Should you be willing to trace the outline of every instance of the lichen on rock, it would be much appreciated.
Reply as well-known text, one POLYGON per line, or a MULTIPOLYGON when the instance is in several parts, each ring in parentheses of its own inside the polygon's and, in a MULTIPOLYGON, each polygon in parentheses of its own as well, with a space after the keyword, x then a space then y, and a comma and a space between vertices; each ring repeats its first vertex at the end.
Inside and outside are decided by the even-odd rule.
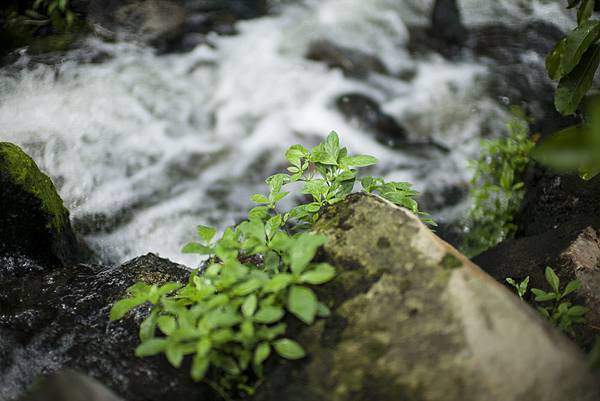
POLYGON ((60 264, 67 265, 82 261, 90 255, 86 247, 78 241, 70 225, 69 212, 65 207, 50 178, 40 170, 34 161, 20 148, 12 143, 0 142, 0 256, 12 257, 22 255, 48 266, 60 264))
POLYGON ((330 241, 324 246, 321 257, 338 268, 338 276, 319 290, 319 297, 328 300, 332 316, 309 328, 298 327, 296 337, 310 355, 305 361, 273 363, 256 395, 257 401, 294 400, 362 401, 366 400, 473 401, 486 400, 527 401, 535 399, 593 401, 599 396, 597 383, 580 351, 565 337, 525 304, 434 234, 411 213, 375 196, 357 194, 327 210, 316 225, 315 230, 328 236, 330 241))
POLYGON ((40 202, 42 208, 48 215, 48 226, 58 233, 62 232, 69 223, 69 214, 49 177, 40 171, 36 163, 24 152, 18 146, 11 143, 4 142, 0 142, 0 168, 5 170, 11 176, 15 183, 36 197, 40 202))

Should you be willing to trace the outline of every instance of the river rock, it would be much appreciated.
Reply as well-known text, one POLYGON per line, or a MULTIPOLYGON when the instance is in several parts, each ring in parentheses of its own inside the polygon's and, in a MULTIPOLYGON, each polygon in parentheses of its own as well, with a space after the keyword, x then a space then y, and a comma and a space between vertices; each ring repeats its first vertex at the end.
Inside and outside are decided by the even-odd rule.
POLYGON ((370 72, 376 72, 382 74, 386 74, 387 70, 382 61, 374 55, 370 55, 358 50, 347 48, 325 40, 318 40, 310 43, 306 54, 307 59, 325 63, 330 68, 339 68, 346 76, 360 79, 367 77, 370 72))
POLYGON ((399 146, 406 143, 407 134, 404 128, 392 117, 382 111, 378 103, 371 98, 365 95, 357 93, 351 93, 340 96, 336 101, 336 107, 349 122, 357 127, 357 128, 370 131, 374 133, 377 140, 390 146, 399 146))
POLYGON ((119 267, 83 265, 55 270, 46 274, 32 273, 0 283, 0 400, 16 399, 40 375, 47 375, 64 368, 77 370, 104 384, 116 394, 129 401, 165 400, 170 398, 176 400, 189 399, 210 401, 219 399, 208 386, 192 382, 187 369, 173 369, 164 357, 138 358, 133 354, 138 342, 139 325, 148 312, 148 307, 141 307, 121 321, 111 323, 108 318, 111 305, 125 296, 126 289, 139 280, 151 284, 160 284, 170 281, 185 281, 189 272, 184 267, 149 253, 119 267))
POLYGON ((533 400, 560 401, 568 400, 593 401, 600 397, 598 378, 592 375, 582 354, 570 341, 518 298, 437 237, 411 213, 374 196, 355 195, 325 212, 314 229, 330 237, 321 257, 338 267, 338 274, 334 281, 324 286, 319 295, 331 306, 332 316, 313 325, 297 329, 297 339, 306 348, 309 358, 291 363, 276 361, 267 373, 268 380, 259 388, 255 400, 308 400, 349 401, 372 400, 466 401, 475 400, 529 401, 533 400))
POLYGON ((48 266, 72 264, 84 258, 86 253, 77 240, 70 225, 69 214, 49 177, 40 171, 35 162, 16 145, 0 141, 0 256, 6 263, 0 270, 0 277, 17 274, 20 269, 18 260, 29 260, 21 265, 25 271, 30 271, 38 269, 41 265, 48 266))

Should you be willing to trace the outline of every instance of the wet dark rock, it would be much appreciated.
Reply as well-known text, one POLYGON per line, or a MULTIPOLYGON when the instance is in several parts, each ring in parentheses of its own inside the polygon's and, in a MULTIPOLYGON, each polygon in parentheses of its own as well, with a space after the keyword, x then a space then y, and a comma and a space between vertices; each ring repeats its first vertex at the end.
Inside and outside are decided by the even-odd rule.
POLYGON ((384 75, 388 72, 382 61, 375 56, 365 53, 361 51, 341 46, 325 40, 320 40, 311 42, 306 54, 306 59, 322 62, 331 68, 337 68, 343 71, 344 75, 355 78, 364 78, 371 72, 376 72, 384 75))
MULTIPOLYGON (((0 142, 0 257, 17 259, 22 257, 32 261, 31 263, 48 266, 69 265, 80 261, 89 256, 86 249, 77 239, 70 225, 69 214, 49 177, 40 171, 34 161, 17 146, 9 143, 0 142)), ((4 269, 0 276, 7 274, 18 274, 18 263, 8 264, 14 268, 4 269)), ((29 264, 23 264, 23 272, 30 271, 29 264)))
POLYGON ((421 140, 413 140, 409 141, 407 131, 395 119, 384 112, 376 101, 365 95, 357 93, 345 94, 337 98, 336 103, 337 108, 351 124, 359 129, 372 132, 376 140, 385 145, 410 151, 412 155, 419 156, 428 157, 432 150, 439 152, 446 153, 450 150, 443 145, 431 139, 421 140))
POLYGON ((25 396, 19 399, 19 401, 124 401, 111 391, 95 380, 80 373, 70 370, 64 370, 48 376, 40 380, 34 384, 32 390, 25 396))
POLYGON ((448 47, 457 47, 462 45, 467 38, 467 30, 463 25, 459 9, 456 0, 436 0, 432 12, 431 19, 430 36, 448 47))
POLYGON ((354 125, 358 128, 370 131, 374 133, 377 140, 390 146, 399 146, 406 143, 407 139, 407 134, 404 128, 397 123, 395 119, 383 112, 377 102, 371 98, 365 95, 357 93, 341 95, 336 101, 336 107, 350 123, 354 125))
POLYGON ((125 295, 126 288, 138 281, 160 284, 170 281, 185 281, 189 272, 183 267, 149 253, 119 267, 80 265, 74 267, 55 270, 47 274, 32 273, 10 280, 0 282, 0 398, 9 400, 21 394, 34 380, 36 376, 49 374, 65 367, 77 370, 97 380, 128 401, 178 399, 217 400, 212 391, 205 386, 192 381, 187 370, 172 368, 164 357, 136 358, 133 351, 138 344, 138 328, 149 308, 141 307, 122 321, 109 323, 108 316, 111 305, 125 295))

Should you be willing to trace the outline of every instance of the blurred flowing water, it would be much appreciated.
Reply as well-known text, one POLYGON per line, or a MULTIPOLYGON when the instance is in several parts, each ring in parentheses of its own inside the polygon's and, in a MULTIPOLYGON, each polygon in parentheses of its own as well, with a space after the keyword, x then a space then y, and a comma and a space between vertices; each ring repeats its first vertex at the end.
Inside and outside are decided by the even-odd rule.
MULTIPOLYGON (((249 195, 265 191, 264 177, 285 168, 284 150, 294 142, 312 146, 335 129, 352 152, 376 155, 382 162, 375 172, 389 179, 409 181, 425 193, 423 206, 442 222, 453 222, 463 214, 469 175, 468 161, 477 155, 481 136, 501 134, 507 115, 500 101, 485 92, 489 72, 486 65, 464 61, 449 61, 434 53, 414 58, 407 50, 409 24, 426 24, 431 2, 415 0, 317 0, 281 3, 272 15, 237 23, 239 34, 232 36, 209 35, 207 42, 186 53, 159 55, 151 48, 125 43, 106 43, 90 38, 82 49, 66 54, 58 65, 32 64, 26 52, 15 65, 0 69, 0 140, 19 143, 54 180, 80 232, 105 261, 116 263, 150 251, 191 266, 198 259, 179 253, 182 244, 194 239, 196 224, 214 225, 222 229, 242 218, 251 205, 249 195), (376 141, 374 134, 345 119, 335 107, 336 98, 346 93, 362 93, 376 100, 384 111, 405 126, 412 141, 433 139, 451 150, 447 153, 425 148, 392 149, 376 141), (361 80, 345 77, 341 72, 304 57, 310 42, 323 39, 379 57, 391 74, 372 74, 361 80), (80 53, 104 55, 100 61, 81 60, 80 53)), ((557 22, 566 19, 558 2, 500 0, 483 7, 480 1, 464 0, 462 5, 468 25, 505 18, 510 20, 538 17, 557 22)))

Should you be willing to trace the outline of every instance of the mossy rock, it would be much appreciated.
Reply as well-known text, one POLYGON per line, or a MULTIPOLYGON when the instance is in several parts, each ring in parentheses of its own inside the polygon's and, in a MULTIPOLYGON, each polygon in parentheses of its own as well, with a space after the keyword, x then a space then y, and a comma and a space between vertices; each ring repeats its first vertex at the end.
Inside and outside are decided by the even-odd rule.
POLYGON ((75 237, 70 225, 69 212, 65 207, 50 178, 41 171, 33 160, 16 145, 0 141, 0 255, 20 254, 48 264, 69 264, 78 261, 82 256, 83 252, 75 237))
POLYGON ((599 380, 588 369, 587 362, 579 349, 531 308, 436 236, 411 213, 375 196, 355 195, 326 211, 314 228, 330 238, 323 250, 322 258, 338 268, 338 276, 319 290, 319 297, 325 300, 333 311, 330 318, 316 322, 312 327, 300 326, 290 331, 306 349, 308 358, 293 362, 273 360, 266 373, 266 380, 258 389, 255 399, 262 401, 326 401, 362 401, 373 400, 406 401, 529 401, 533 400, 560 401, 568 400, 591 401, 600 399, 599 380))

